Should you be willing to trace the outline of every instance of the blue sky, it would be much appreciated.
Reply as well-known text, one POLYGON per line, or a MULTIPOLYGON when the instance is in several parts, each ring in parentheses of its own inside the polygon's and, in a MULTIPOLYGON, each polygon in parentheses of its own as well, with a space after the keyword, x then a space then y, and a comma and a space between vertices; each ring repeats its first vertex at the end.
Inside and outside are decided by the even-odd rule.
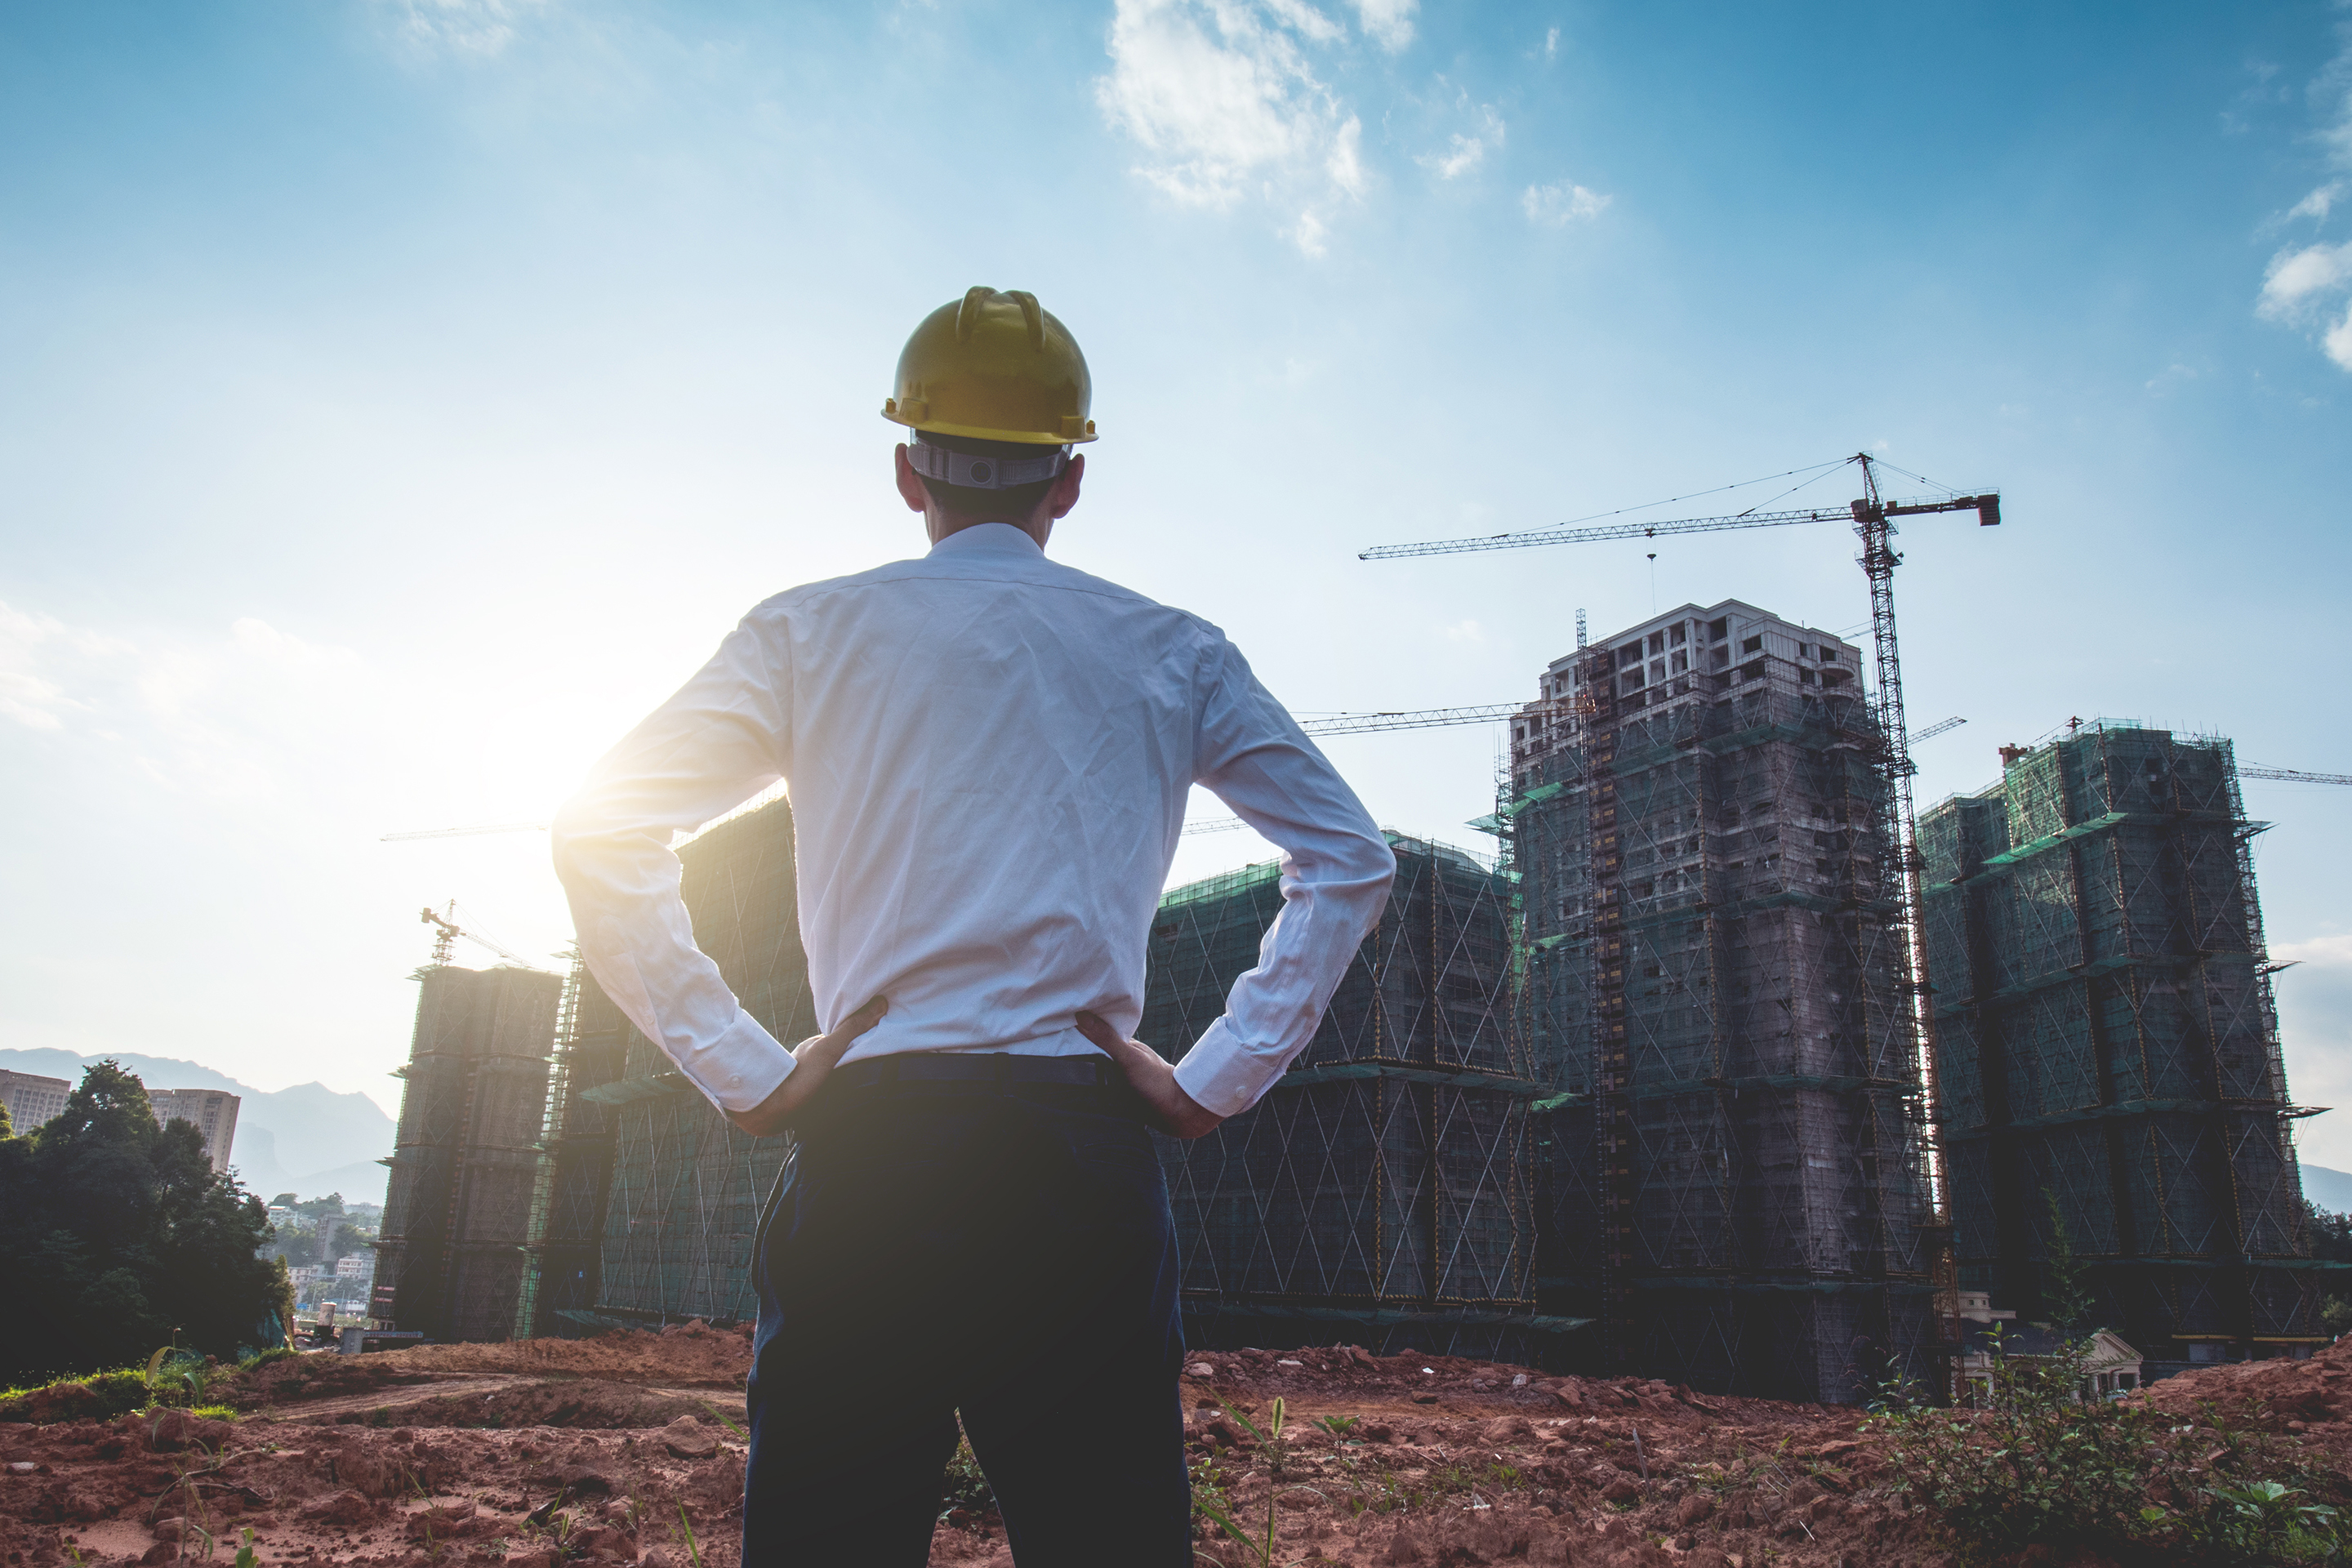
MULTIPOLYGON (((394 1100, 425 939, 415 909, 454 898, 502 942, 538 956, 570 934, 539 836, 379 844, 384 831, 544 817, 594 757, 765 595, 919 547, 887 484, 887 374, 910 324, 972 283, 1034 289, 1087 346, 1103 435, 1059 554, 1221 623, 1301 712, 1508 700, 1571 641, 1577 606, 1601 634, 1677 602, 1738 596, 1834 630, 1867 618, 1850 535, 1828 529, 1672 540, 1654 567, 1630 543, 1364 564, 1363 546, 1552 522, 1868 449, 1944 482, 2003 489, 2006 525, 1920 520, 1897 588, 1913 721, 1970 720, 1921 751, 1923 801, 1991 780, 1996 745, 2102 714, 2230 734, 2249 761, 2352 773, 2342 654, 2352 338, 2352 11, 2334 6, 1449 5, 1428 3, 769 5, 530 0, 323 0, 318 4, 0 7, 0 1044, 194 1057, 262 1086, 315 1079, 394 1100)), ((2348 1110, 2302 1124, 2311 1158, 2352 1166, 2352 791, 2252 784, 2263 879, 2297 1098, 2348 1110)), ((1344 738, 1329 747, 1383 822, 1477 845, 1499 737, 1469 730, 1344 738)), ((1265 854, 1244 833, 1188 839, 1180 876, 1265 854)))

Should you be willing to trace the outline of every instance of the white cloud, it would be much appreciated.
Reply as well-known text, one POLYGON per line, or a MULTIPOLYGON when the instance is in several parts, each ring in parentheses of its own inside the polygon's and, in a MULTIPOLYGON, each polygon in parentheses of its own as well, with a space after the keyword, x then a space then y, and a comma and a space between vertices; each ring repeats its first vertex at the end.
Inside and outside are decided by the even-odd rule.
POLYGON ((2324 353, 2339 367, 2352 372, 2352 241, 2334 246, 2317 245, 2282 251, 2271 260, 2255 310, 2262 319, 2318 331, 2324 353))
POLYGON ((376 0, 379 5, 394 15, 396 34, 405 42, 421 48, 486 58, 499 54, 515 38, 517 23, 528 15, 544 8, 551 0, 376 0))
POLYGON ((2269 264, 2256 312, 2267 320, 2293 321, 2310 307, 2315 299, 2333 292, 2352 280, 2352 241, 2339 246, 2314 246, 2278 253, 2269 264))
POLYGON ((1391 53, 1399 53, 1410 45, 1414 36, 1413 16, 1418 7, 1418 0, 1355 0, 1360 25, 1365 34, 1391 53))
POLYGON ((1465 136, 1458 132, 1452 135, 1450 148, 1444 152, 1423 155, 1416 161, 1435 171, 1442 179, 1451 180, 1475 168, 1483 159, 1485 150, 1483 139, 1465 136))
POLYGON ((1443 636, 1449 640, 1472 643, 1483 643, 1486 639, 1482 626, 1476 619, 1467 619, 1443 629, 1443 636))
POLYGON ((2334 204, 2347 189, 2347 182, 2336 181, 2314 190, 2286 214, 2289 219, 2303 217, 2325 221, 2334 204))
POLYGON ((2352 307, 2347 307, 2346 314, 2325 332, 2322 339, 2323 350, 2333 362, 2348 372, 2352 372, 2352 307))
POLYGON ((1544 58, 1548 60, 1555 58, 1558 54, 1560 37, 1560 29, 1556 25, 1548 29, 1543 48, 1544 58))
POLYGON ((1344 37, 1344 29, 1315 8, 1297 0, 1265 0, 1266 9, 1286 26, 1315 43, 1336 43, 1344 37))
MULTIPOLYGON (((2352 373, 2352 241, 2338 245, 2315 244, 2279 250, 2269 263, 2254 310, 2258 318, 2316 332, 2322 351, 2337 366, 2352 373)), ((2313 81, 2312 96, 2325 105, 2328 118, 2315 138, 2326 149, 2326 161, 2338 168, 2352 168, 2352 23, 2338 26, 2339 51, 2313 81)), ((2286 213, 2284 222, 2302 218, 2325 224, 2340 197, 2352 189, 2352 181, 2335 179, 2313 190, 2286 213)))
POLYGON ((1435 172, 1442 179, 1452 180, 1478 167, 1489 147, 1502 147, 1506 139, 1506 126, 1491 106, 1481 106, 1478 111, 1480 124, 1477 135, 1453 132, 1447 149, 1418 157, 1416 163, 1435 172))
POLYGON ((1580 184, 1564 182, 1553 184, 1528 187, 1521 197, 1521 208, 1530 222, 1541 226, 1562 228, 1573 222, 1594 220, 1614 200, 1611 195, 1598 194, 1580 184))
POLYGON ((1225 208, 1247 197, 1270 200, 1298 213, 1286 232, 1308 256, 1322 254, 1330 213, 1339 202, 1360 196, 1367 184, 1360 153, 1361 122, 1318 76, 1306 47, 1332 44, 1343 37, 1336 23, 1299 0, 1118 0, 1109 38, 1112 72, 1097 82, 1097 102, 1109 123, 1137 142, 1148 156, 1135 171, 1174 199, 1188 205, 1225 208))
POLYGON ((2273 960, 2305 963, 2316 967, 2352 970, 2352 934, 2332 934, 2294 942, 2270 944, 2269 952, 2273 960))
POLYGON ((388 705, 378 681, 352 651, 306 641, 249 616, 232 622, 226 637, 135 643, 0 605, 0 714, 30 730, 75 735, 100 745, 118 763, 174 790, 187 788, 219 798, 271 798, 289 782, 284 760, 289 749, 341 734, 366 710, 388 705))

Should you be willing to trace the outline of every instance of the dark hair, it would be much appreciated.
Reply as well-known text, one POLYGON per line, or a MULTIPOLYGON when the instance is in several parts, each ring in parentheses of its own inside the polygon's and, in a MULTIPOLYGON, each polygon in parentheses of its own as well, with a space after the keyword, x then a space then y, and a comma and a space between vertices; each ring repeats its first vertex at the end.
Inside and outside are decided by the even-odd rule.
MULTIPOLYGON (((1057 480, 1053 479, 995 489, 956 485, 918 475, 928 492, 942 510, 967 520, 1027 519, 1057 480)), ((1048 455, 1054 448, 1047 446, 922 433, 923 443, 971 455, 1030 460, 1048 455)))

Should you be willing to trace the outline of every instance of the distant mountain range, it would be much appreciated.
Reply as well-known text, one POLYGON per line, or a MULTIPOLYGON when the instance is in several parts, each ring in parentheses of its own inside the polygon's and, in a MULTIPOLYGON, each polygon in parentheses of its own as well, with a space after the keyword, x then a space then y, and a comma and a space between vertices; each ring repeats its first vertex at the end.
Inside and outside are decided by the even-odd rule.
POLYGON ((2352 1174, 2304 1162, 2300 1165, 2305 1197, 2319 1209, 2336 1213, 2352 1213, 2352 1174))
POLYGON ((347 1201, 383 1204, 388 1172, 375 1161, 393 1152, 394 1123, 370 1098, 357 1092, 333 1092, 316 1081, 266 1093, 195 1062, 122 1051, 86 1057, 58 1048, 0 1049, 0 1068, 58 1078, 78 1084, 85 1068, 110 1057, 152 1089, 220 1089, 242 1098, 229 1163, 247 1189, 265 1200, 289 1190, 305 1200, 339 1191, 347 1201))

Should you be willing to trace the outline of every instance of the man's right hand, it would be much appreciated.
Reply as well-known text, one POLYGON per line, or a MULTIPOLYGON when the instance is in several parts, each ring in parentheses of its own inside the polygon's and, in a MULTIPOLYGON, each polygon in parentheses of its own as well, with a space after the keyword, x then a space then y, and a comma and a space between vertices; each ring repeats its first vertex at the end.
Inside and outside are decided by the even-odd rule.
POLYGON ((1076 1015, 1076 1026, 1085 1037, 1109 1056, 1153 1113, 1153 1122, 1162 1131, 1181 1139, 1196 1139, 1215 1129, 1225 1119, 1197 1103, 1175 1079, 1173 1067, 1148 1046, 1125 1037, 1095 1014, 1082 1010, 1076 1015))
POLYGON ((791 1126, 796 1114, 813 1099, 838 1061, 856 1038, 875 1026, 887 1012, 887 998, 876 997, 828 1033, 805 1039, 792 1051, 797 1065, 769 1098, 749 1111, 727 1113, 731 1123, 756 1137, 770 1136, 791 1126))

